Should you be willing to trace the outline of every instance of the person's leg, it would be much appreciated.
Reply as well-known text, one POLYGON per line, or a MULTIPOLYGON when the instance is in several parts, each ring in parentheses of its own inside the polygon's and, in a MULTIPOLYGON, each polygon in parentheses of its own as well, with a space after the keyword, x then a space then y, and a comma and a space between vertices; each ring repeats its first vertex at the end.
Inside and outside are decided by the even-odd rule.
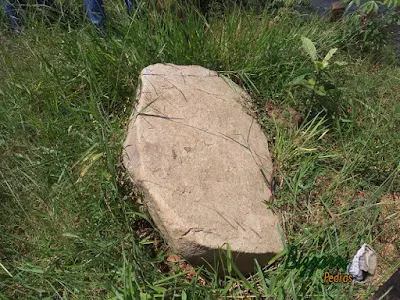
POLYGON ((105 12, 104 7, 103 0, 85 0, 85 7, 89 18, 92 22, 92 23, 101 27, 104 27, 105 12))
POLYGON ((131 0, 125 0, 126 6, 127 6, 128 14, 131 15, 132 15, 132 4, 131 0))
POLYGON ((21 25, 21 18, 19 14, 18 13, 17 5, 19 5, 18 1, 16 0, 0 0, 3 6, 10 21, 11 25, 13 31, 20 31, 21 25))

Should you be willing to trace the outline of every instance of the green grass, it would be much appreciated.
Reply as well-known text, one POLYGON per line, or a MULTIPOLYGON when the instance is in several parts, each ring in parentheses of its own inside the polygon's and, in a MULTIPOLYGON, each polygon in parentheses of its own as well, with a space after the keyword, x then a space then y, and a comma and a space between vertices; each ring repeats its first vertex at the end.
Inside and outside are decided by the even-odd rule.
MULTIPOLYGON (((153 299, 188 299, 245 298, 336 299, 367 298, 399 264, 400 205, 399 191, 400 70, 390 47, 380 47, 379 52, 363 47, 356 26, 345 23, 333 24, 317 17, 304 17, 290 9, 270 10, 261 13, 232 9, 223 15, 206 19, 192 8, 188 8, 183 23, 172 11, 159 14, 144 6, 139 18, 128 19, 121 4, 114 7, 108 1, 108 34, 103 39, 81 14, 84 8, 77 6, 48 24, 32 19, 21 36, 0 31, 0 299, 153 299), (372 285, 322 284, 323 269, 304 277, 299 269, 286 270, 283 256, 267 267, 259 266, 255 275, 247 277, 235 273, 235 268, 222 279, 212 272, 197 268, 193 278, 166 260, 171 253, 145 211, 139 191, 134 190, 121 164, 121 156, 128 118, 134 103, 138 76, 143 67, 158 62, 202 65, 228 76, 249 91, 254 101, 253 108, 270 141, 275 164, 276 190, 271 208, 281 212, 288 245, 297 245, 305 256, 336 255, 342 256, 353 255, 364 241, 373 246, 379 257, 378 273, 372 285), (301 36, 306 36, 316 43, 319 56, 323 56, 333 47, 339 48, 333 59, 347 62, 348 66, 330 73, 337 88, 328 101, 337 101, 341 110, 333 119, 321 114, 310 114, 309 92, 289 85, 301 70, 313 66, 301 47, 301 36)), ((7 22, 2 13, 0 23, 7 22)))

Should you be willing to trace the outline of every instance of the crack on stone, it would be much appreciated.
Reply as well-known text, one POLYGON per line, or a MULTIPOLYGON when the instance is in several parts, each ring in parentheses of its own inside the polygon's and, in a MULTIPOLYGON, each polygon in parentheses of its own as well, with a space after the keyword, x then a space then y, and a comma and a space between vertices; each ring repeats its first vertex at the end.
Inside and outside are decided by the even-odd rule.
MULTIPOLYGON (((167 75, 170 76, 175 77, 179 76, 186 77, 202 77, 200 78, 209 77, 221 77, 217 74, 214 74, 210 73, 207 75, 201 75, 187 74, 183 75, 181 72, 179 75, 167 75)), ((166 76, 166 74, 164 73, 142 73, 142 76, 166 76)))
MULTIPOLYGON (((161 119, 163 119, 185 126, 198 130, 216 137, 221 138, 228 141, 232 141, 248 149, 248 147, 244 145, 232 138, 226 135, 219 132, 216 134, 201 128, 196 127, 191 125, 180 122, 175 121, 174 119, 181 119, 179 118, 171 118, 165 117, 161 119), (221 135, 218 135, 219 134, 221 135)), ((155 116, 157 116, 156 114, 155 116)))
MULTIPOLYGON (((250 151, 256 164, 259 165, 254 157, 248 142, 250 134, 254 119, 252 118, 251 126, 250 124, 247 140, 247 146, 231 137, 218 131, 218 135, 207 130, 186 124, 185 123, 177 122, 176 123, 192 128, 217 137, 232 141, 250 151)), ((171 121, 176 120, 181 120, 185 118, 163 116, 154 114, 146 114, 138 111, 137 116, 141 115, 160 118, 171 121)), ((166 78, 166 74, 152 74, 148 75, 146 74, 142 74, 148 76, 159 75, 163 76, 165 81, 172 85, 184 98, 186 102, 189 102, 184 94, 176 85, 166 78)), ((157 98, 145 106, 141 111, 143 111, 156 101, 161 97, 169 103, 173 107, 174 107, 170 102, 165 99, 164 95, 159 95, 155 87, 151 81, 146 78, 153 88, 157 96, 157 98)), ((214 94, 198 88, 189 83, 190 86, 194 87, 195 90, 201 91, 205 93, 214 97, 219 94, 214 94)), ((184 75, 180 72, 184 82, 186 82, 184 77, 189 75, 184 75)), ((157 111, 162 114, 157 108, 151 107, 153 109, 157 111)), ((199 77, 205 77, 202 75, 192 75, 199 77)), ((227 100, 222 98, 218 97, 217 98, 225 101, 227 100)), ((174 66, 170 66, 178 70, 180 69, 174 66)), ((215 77, 220 77, 216 73, 215 77)), ((150 127, 152 125, 149 123, 150 127)))
POLYGON ((125 146, 124 147, 124 155, 128 157, 129 165, 131 165, 132 158, 130 157, 129 153, 126 149, 129 147, 133 147, 135 145, 129 144, 125 146))
MULTIPOLYGON (((164 94, 163 92, 162 96, 164 100, 165 101, 170 105, 175 108, 177 107, 175 106, 169 101, 168 100, 168 99, 164 97, 165 92, 164 94)), ((163 88, 163 90, 174 90, 177 88, 174 86, 166 88, 163 88)))
MULTIPOLYGON (((260 164, 255 157, 256 155, 260 162, 264 159, 264 158, 259 155, 259 154, 252 151, 250 144, 250 136, 252 127, 255 121, 253 117, 252 116, 252 121, 250 125, 246 142, 248 146, 248 150, 249 150, 252 157, 255 163, 259 168, 266 182, 268 187, 271 188, 271 184, 268 180, 266 175, 264 172, 262 163, 260 164)), ((272 179, 271 180, 272 182, 272 179)))
MULTIPOLYGON (((125 152, 128 147, 132 147, 135 145, 131 144, 128 144, 124 146, 124 148, 125 152)), ((129 153, 126 153, 126 154, 130 160, 130 158, 129 153)))
MULTIPOLYGON (((247 146, 243 144, 231 137, 227 135, 220 132, 217 132, 220 134, 232 141, 238 144, 248 150, 251 151, 249 146, 247 146)), ((241 136, 240 133, 239 135, 241 136)))
MULTIPOLYGON (((179 76, 179 75, 183 77, 185 76, 196 77, 219 77, 218 73, 214 71, 215 72, 206 69, 207 73, 207 75, 201 74, 202 75, 192 74, 183 74, 183 70, 177 66, 173 64, 169 63, 161 63, 161 65, 170 67, 175 69, 178 70, 179 74, 180 75, 168 74, 170 76, 179 76)), ((148 68, 145 68, 143 73, 141 74, 150 76, 155 75, 157 76, 161 75, 166 76, 166 74, 164 73, 150 73, 146 73, 147 69, 148 68)))
MULTIPOLYGON (((211 95, 221 100, 225 101, 227 100, 218 96, 220 95, 207 92, 207 91, 194 86, 191 84, 186 82, 185 77, 220 77, 217 73, 211 72, 209 71, 207 75, 201 75, 183 74, 182 70, 175 66, 174 65, 166 64, 166 65, 176 69, 177 70, 179 70, 179 75, 173 75, 162 73, 145 73, 147 72, 142 73, 142 76, 162 76, 165 82, 166 81, 172 85, 175 89, 179 91, 187 103, 189 101, 182 91, 175 84, 171 82, 167 76, 177 77, 178 76, 182 77, 182 79, 185 85, 188 85, 192 87, 196 90, 204 92, 209 95, 211 95)), ((158 94, 156 89, 152 83, 148 78, 146 78, 152 86, 158 97, 158 94)), ((169 104, 173 106, 170 102, 169 104)))
POLYGON ((228 100, 223 98, 222 98, 220 94, 217 94, 209 92, 208 91, 195 86, 196 85, 194 85, 190 83, 186 84, 190 86, 195 90, 206 93, 208 95, 213 96, 213 97, 223 101, 225 102, 228 100))
POLYGON ((239 227, 244 231, 247 231, 236 219, 235 222, 238 226, 239 227))
POLYGON ((165 64, 163 65, 165 65, 173 68, 177 70, 178 70, 180 75, 183 76, 182 73, 181 67, 180 69, 178 66, 177 66, 173 64, 167 64, 169 63, 165 64))
MULTIPOLYGON (((155 102, 158 100, 159 100, 160 95, 158 97, 147 104, 146 103, 145 107, 139 110, 140 109, 135 108, 134 113, 132 115, 129 126, 133 126, 138 116, 141 114, 155 102)), ((161 114, 162 114, 161 112, 154 108, 153 108, 161 114)))
MULTIPOLYGON (((163 79, 172 85, 174 87, 175 87, 176 90, 182 95, 186 102, 189 102, 185 95, 184 94, 177 86, 178 85, 176 85, 168 80, 169 79, 163 79)), ((185 83, 185 80, 184 81, 185 83)))
POLYGON ((149 121, 144 118, 142 119, 147 123, 148 123, 149 126, 151 126, 151 129, 154 129, 154 127, 149 121))
POLYGON ((148 182, 155 185, 160 187, 171 191, 175 193, 176 191, 173 189, 166 187, 162 185, 149 180, 142 180, 142 182, 148 182))
POLYGON ((196 233, 199 232, 206 231, 202 228, 190 228, 180 237, 184 237, 192 232, 196 233))
POLYGON ((211 208, 213 210, 222 218, 233 228, 236 230, 237 230, 237 226, 236 228, 231 222, 230 223, 228 219, 224 217, 222 213, 221 213, 215 209, 211 208))
MULTIPOLYGON (((161 96, 158 94, 158 91, 151 81, 151 80, 145 77, 141 79, 143 80, 145 78, 152 87, 154 91, 157 96, 161 96)), ((143 76, 149 76, 144 74, 143 74, 143 76)), ((143 88, 143 85, 140 87, 143 88)))
POLYGON ((231 137, 227 135, 220 132, 218 132, 218 134, 213 133, 201 128, 196 127, 191 125, 180 122, 173 121, 176 120, 181 120, 185 118, 170 117, 157 115, 151 114, 140 113, 139 115, 149 116, 152 117, 156 117, 174 122, 179 124, 185 126, 195 129, 214 136, 220 138, 224 139, 228 141, 231 141, 243 147, 248 150, 249 150, 252 155, 254 160, 258 166, 260 166, 259 165, 255 159, 251 150, 250 147, 243 144, 231 137))
POLYGON ((172 117, 171 117, 159 115, 151 114, 141 113, 138 115, 143 116, 153 117, 160 118, 168 120, 180 120, 184 118, 172 117))
MULTIPOLYGON (((146 109, 149 108, 157 112, 162 115, 167 116, 161 111, 159 111, 161 110, 157 108, 152 106, 146 106, 146 109)), ((155 101, 161 99, 159 98, 164 98, 163 100, 165 100, 164 96, 165 95, 160 95, 162 96, 158 96, 151 104, 153 104, 155 101)), ((144 108, 139 114, 139 115, 142 114, 143 114, 144 108)))
POLYGON ((264 179, 267 184, 268 187, 271 188, 272 178, 270 183, 269 179, 268 181, 266 174, 265 174, 263 169, 261 168, 260 167, 260 172, 261 172, 264 179))
POLYGON ((262 238, 261 235, 260 235, 252 228, 251 227, 251 231, 256 234, 259 238, 262 238))
POLYGON ((246 142, 247 144, 248 146, 249 144, 249 148, 250 150, 250 145, 249 141, 250 137, 251 129, 253 125, 254 121, 253 117, 252 120, 252 121, 249 128, 246 142))
POLYGON ((221 100, 224 102, 228 101, 227 100, 227 99, 219 97, 215 94, 210 94, 214 96, 214 98, 221 100))
POLYGON ((164 186, 155 182, 148 180, 142 180, 142 182, 147 182, 155 185, 170 191, 174 194, 182 195, 187 192, 185 187, 183 190, 178 190, 164 186))
POLYGON ((194 227, 193 228, 189 228, 186 232, 181 235, 181 238, 183 238, 192 233, 195 234, 201 232, 208 234, 217 235, 213 232, 208 230, 203 229, 205 228, 200 228, 194 227))
MULTIPOLYGON (((142 111, 148 108, 153 103, 161 98, 173 107, 175 108, 175 106, 165 98, 164 94, 159 95, 158 91, 152 82, 147 78, 146 78, 148 82, 152 87, 157 97, 145 106, 142 110, 142 111)), ((172 85, 172 86, 173 87, 163 88, 163 90, 172 89, 177 89, 181 92, 187 103, 188 101, 181 91, 172 83, 168 80, 163 80, 166 81, 172 85)), ((163 113, 159 111, 159 110, 153 107, 150 107, 161 114, 163 113)), ((151 92, 149 92, 145 94, 151 94, 151 92)), ((164 76, 165 78, 165 75, 164 76)))

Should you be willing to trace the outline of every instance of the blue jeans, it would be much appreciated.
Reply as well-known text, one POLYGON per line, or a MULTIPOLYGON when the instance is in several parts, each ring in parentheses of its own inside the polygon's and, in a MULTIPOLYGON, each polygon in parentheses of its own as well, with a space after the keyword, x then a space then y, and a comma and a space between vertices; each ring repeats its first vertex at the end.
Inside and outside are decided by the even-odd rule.
POLYGON ((10 21, 12 29, 15 31, 18 31, 20 27, 20 25, 21 19, 18 13, 16 5, 17 5, 17 1, 13 0, 0 0, 10 21))
MULTIPOLYGON (((88 17, 92 22, 94 24, 104 26, 105 12, 103 2, 103 0, 84 0, 85 6, 87 13, 88 17)), ((21 16, 18 14, 18 10, 22 1, 16 0, 0 0, 0 2, 4 8, 9 19, 13 30, 16 31, 20 30, 22 20, 21 16)), ((133 7, 131 0, 125 0, 129 15, 131 15, 133 7)), ((55 0, 35 0, 39 4, 43 4, 50 5, 55 0)))
MULTIPOLYGON (((85 0, 85 6, 87 13, 88 17, 92 22, 92 23, 96 25, 100 25, 104 26, 103 22, 106 16, 104 8, 103 0, 85 0)), ((130 0, 125 0, 125 4, 126 4, 128 10, 128 14, 131 15, 133 7, 132 6, 132 1, 130 0)))
MULTIPOLYGON (((13 30, 19 30, 21 25, 22 19, 22 18, 18 12, 21 9, 25 9, 27 4, 26 1, 12 0, 0 0, 0 2, 4 8, 9 19, 13 30)), ((36 0, 36 4, 51 6, 54 4, 54 0, 36 0)))

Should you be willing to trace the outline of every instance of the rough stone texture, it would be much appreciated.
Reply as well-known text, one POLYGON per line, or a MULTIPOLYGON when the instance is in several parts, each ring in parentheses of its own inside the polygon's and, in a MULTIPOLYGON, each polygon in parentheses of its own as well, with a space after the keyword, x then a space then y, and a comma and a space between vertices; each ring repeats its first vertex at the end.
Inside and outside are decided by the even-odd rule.
POLYGON ((237 85, 214 72, 199 66, 184 66, 156 64, 145 68, 141 74, 141 86, 138 92, 138 102, 132 115, 127 138, 124 145, 124 163, 134 183, 142 189, 151 215, 172 248, 193 264, 201 264, 205 260, 213 264, 213 258, 218 256, 218 249, 229 243, 235 263, 242 272, 247 273, 254 270, 254 257, 263 265, 283 248, 280 235, 278 231, 279 218, 268 209, 264 201, 269 199, 271 195, 269 185, 272 166, 267 140, 259 124, 247 113, 244 107, 247 95, 237 85))

